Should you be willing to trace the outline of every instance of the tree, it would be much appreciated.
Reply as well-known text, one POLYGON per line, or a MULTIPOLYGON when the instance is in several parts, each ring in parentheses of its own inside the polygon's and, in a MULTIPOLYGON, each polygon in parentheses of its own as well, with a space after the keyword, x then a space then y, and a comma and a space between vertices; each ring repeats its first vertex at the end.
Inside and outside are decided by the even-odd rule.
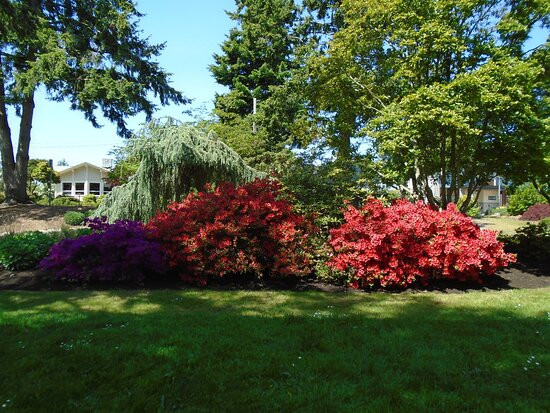
POLYGON ((127 149, 128 158, 139 161, 139 167, 127 183, 114 188, 97 209, 96 216, 106 216, 112 221, 118 219, 137 219, 145 221, 151 218, 157 211, 162 210, 172 201, 179 201, 192 190, 202 190, 207 183, 216 183, 226 181, 237 183, 247 182, 263 175, 247 165, 238 154, 221 141, 212 133, 207 133, 199 128, 181 124, 171 118, 165 121, 153 121, 146 125, 129 143, 127 149))
POLYGON ((55 184, 60 182, 60 177, 58 172, 54 171, 52 167, 50 167, 48 160, 40 159, 30 159, 28 164, 27 185, 27 189, 29 196, 35 198, 39 195, 37 192, 39 188, 48 186, 50 183, 55 184))
POLYGON ((298 9, 293 0, 236 0, 237 11, 227 13, 238 25, 232 29, 222 47, 222 53, 214 55, 215 63, 209 68, 218 83, 229 88, 229 93, 216 96, 214 111, 220 122, 216 129, 222 139, 227 139, 248 152, 239 152, 244 156, 248 156, 252 164, 261 163, 266 153, 278 152, 287 144, 291 144, 289 127, 297 113, 303 105, 294 92, 285 86, 296 64, 292 54, 299 39, 294 32, 298 9), (257 114, 252 116, 253 98, 257 98, 257 114), (244 131, 243 142, 235 142, 235 137, 240 135, 244 131), (248 145, 251 140, 254 144, 248 145))
POLYGON ((57 162, 57 166, 69 166, 69 165, 65 158, 63 158, 57 162))
POLYGON ((6 189, 6 200, 10 202, 28 202, 26 190, 28 157, 34 108, 34 93, 40 85, 44 87, 50 99, 56 101, 69 100, 71 109, 81 111, 94 127, 99 127, 98 112, 110 121, 116 123, 118 134, 125 137, 130 135, 125 118, 144 112, 149 120, 157 107, 150 98, 151 94, 163 105, 170 103, 187 103, 187 99, 169 85, 168 76, 153 59, 161 53, 163 45, 153 45, 139 35, 138 21, 141 16, 132 0, 107 0, 99 2, 86 2, 74 0, 1 0, 0 6, 0 137, 2 152, 3 178, 6 189), (20 117, 20 129, 17 151, 14 157, 7 106, 13 106, 20 117))
POLYGON ((548 136, 548 125, 540 109, 541 104, 536 92, 545 67, 524 53, 522 48, 533 27, 540 23, 548 27, 549 6, 547 2, 531 2, 476 0, 440 0, 418 1, 378 0, 342 0, 344 23, 331 41, 327 53, 312 60, 318 109, 332 113, 339 130, 346 133, 338 140, 346 146, 345 135, 362 136, 378 153, 380 171, 388 183, 403 185, 410 178, 417 196, 427 198, 433 206, 446 207, 447 202, 459 200, 459 187, 468 186, 468 200, 461 205, 465 211, 474 199, 476 190, 495 173, 503 173, 510 169, 512 156, 519 159, 526 155, 540 157, 543 146, 542 136, 548 136), (429 183, 433 177, 443 183, 439 194, 432 194, 429 183))

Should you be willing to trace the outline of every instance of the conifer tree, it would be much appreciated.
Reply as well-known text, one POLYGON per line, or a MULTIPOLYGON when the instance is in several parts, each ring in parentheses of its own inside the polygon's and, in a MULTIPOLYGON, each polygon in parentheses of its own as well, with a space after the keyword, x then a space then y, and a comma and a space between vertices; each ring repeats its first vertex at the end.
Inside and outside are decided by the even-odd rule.
POLYGON ((95 213, 96 216, 107 216, 110 221, 118 219, 133 219, 147 221, 158 211, 163 209, 172 201, 179 201, 192 190, 202 190, 206 184, 227 181, 238 183, 250 181, 263 175, 247 165, 238 154, 217 138, 213 132, 207 132, 199 128, 182 124, 170 118, 165 121, 154 120, 149 123, 129 142, 127 153, 129 158, 140 161, 135 175, 125 184, 114 188, 112 193, 107 196, 95 213))

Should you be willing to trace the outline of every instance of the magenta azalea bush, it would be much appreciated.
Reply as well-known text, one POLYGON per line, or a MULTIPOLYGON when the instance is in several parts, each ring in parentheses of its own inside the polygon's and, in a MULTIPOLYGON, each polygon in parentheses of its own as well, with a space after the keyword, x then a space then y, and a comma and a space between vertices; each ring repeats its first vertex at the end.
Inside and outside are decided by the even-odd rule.
POLYGON ((164 272, 167 268, 165 259, 159 243, 148 238, 148 232, 141 222, 135 221, 121 220, 109 225, 105 219, 96 218, 87 221, 88 226, 93 230, 92 234, 73 239, 65 239, 54 245, 50 250, 48 256, 40 262, 40 268, 53 274, 55 278, 65 280, 82 282, 93 281, 126 281, 143 282, 147 277, 164 272))

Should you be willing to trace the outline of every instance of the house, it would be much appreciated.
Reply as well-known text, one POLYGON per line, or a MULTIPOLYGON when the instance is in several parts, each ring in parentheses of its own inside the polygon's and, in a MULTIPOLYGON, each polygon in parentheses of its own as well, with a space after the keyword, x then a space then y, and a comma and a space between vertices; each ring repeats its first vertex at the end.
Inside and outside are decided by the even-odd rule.
POLYGON ((107 193, 111 191, 111 186, 106 183, 105 178, 107 178, 109 170, 105 168, 97 166, 87 162, 84 162, 74 166, 62 167, 54 167, 60 176, 60 183, 55 185, 55 197, 60 196, 70 196, 80 200, 86 195, 91 194, 98 196, 107 193))
MULTIPOLYGON (((502 178, 497 176, 492 179, 480 188, 477 204, 481 209, 481 213, 486 213, 495 208, 506 205, 507 199, 506 187, 502 178)), ((462 196, 467 196, 468 187, 463 187, 460 192, 462 196)))
MULTIPOLYGON (((506 186, 504 183, 503 178, 496 176, 479 189, 479 195, 477 200, 477 204, 481 209, 481 213, 488 213, 493 209, 501 206, 505 206, 507 201, 506 186)), ((430 188, 437 199, 440 192, 440 186, 439 179, 434 178, 430 178, 430 188)), ((468 186, 463 186, 460 190, 461 197, 466 197, 468 192, 468 186)), ((407 186, 412 191, 412 182, 410 179, 407 186)), ((475 192, 472 198, 475 199, 475 192)))

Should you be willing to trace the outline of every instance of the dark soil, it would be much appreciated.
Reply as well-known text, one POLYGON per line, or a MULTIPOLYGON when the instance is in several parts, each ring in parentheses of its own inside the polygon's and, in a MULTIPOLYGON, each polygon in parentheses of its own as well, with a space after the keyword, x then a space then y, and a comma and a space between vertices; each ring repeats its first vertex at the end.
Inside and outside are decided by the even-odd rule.
MULTIPOLYGON (((541 272, 535 269, 526 268, 519 263, 510 268, 503 270, 492 276, 484 277, 482 284, 439 281, 427 287, 418 285, 404 291, 398 290, 391 291, 385 290, 376 290, 397 293, 417 293, 427 291, 443 293, 465 293, 473 291, 483 291, 517 289, 528 289, 550 287, 550 274, 541 272)), ((0 270, 0 290, 32 290, 36 291, 59 290, 98 290, 121 289, 187 289, 193 287, 174 279, 151 282, 140 285, 126 283, 112 284, 91 284, 86 286, 53 280, 41 271, 25 271, 17 272, 5 270, 0 270)), ((251 279, 245 280, 228 278, 219 282, 210 283, 206 288, 220 290, 283 290, 304 291, 313 290, 331 292, 356 292, 358 291, 344 286, 338 286, 311 280, 298 279, 286 280, 268 280, 258 281, 251 279)))

